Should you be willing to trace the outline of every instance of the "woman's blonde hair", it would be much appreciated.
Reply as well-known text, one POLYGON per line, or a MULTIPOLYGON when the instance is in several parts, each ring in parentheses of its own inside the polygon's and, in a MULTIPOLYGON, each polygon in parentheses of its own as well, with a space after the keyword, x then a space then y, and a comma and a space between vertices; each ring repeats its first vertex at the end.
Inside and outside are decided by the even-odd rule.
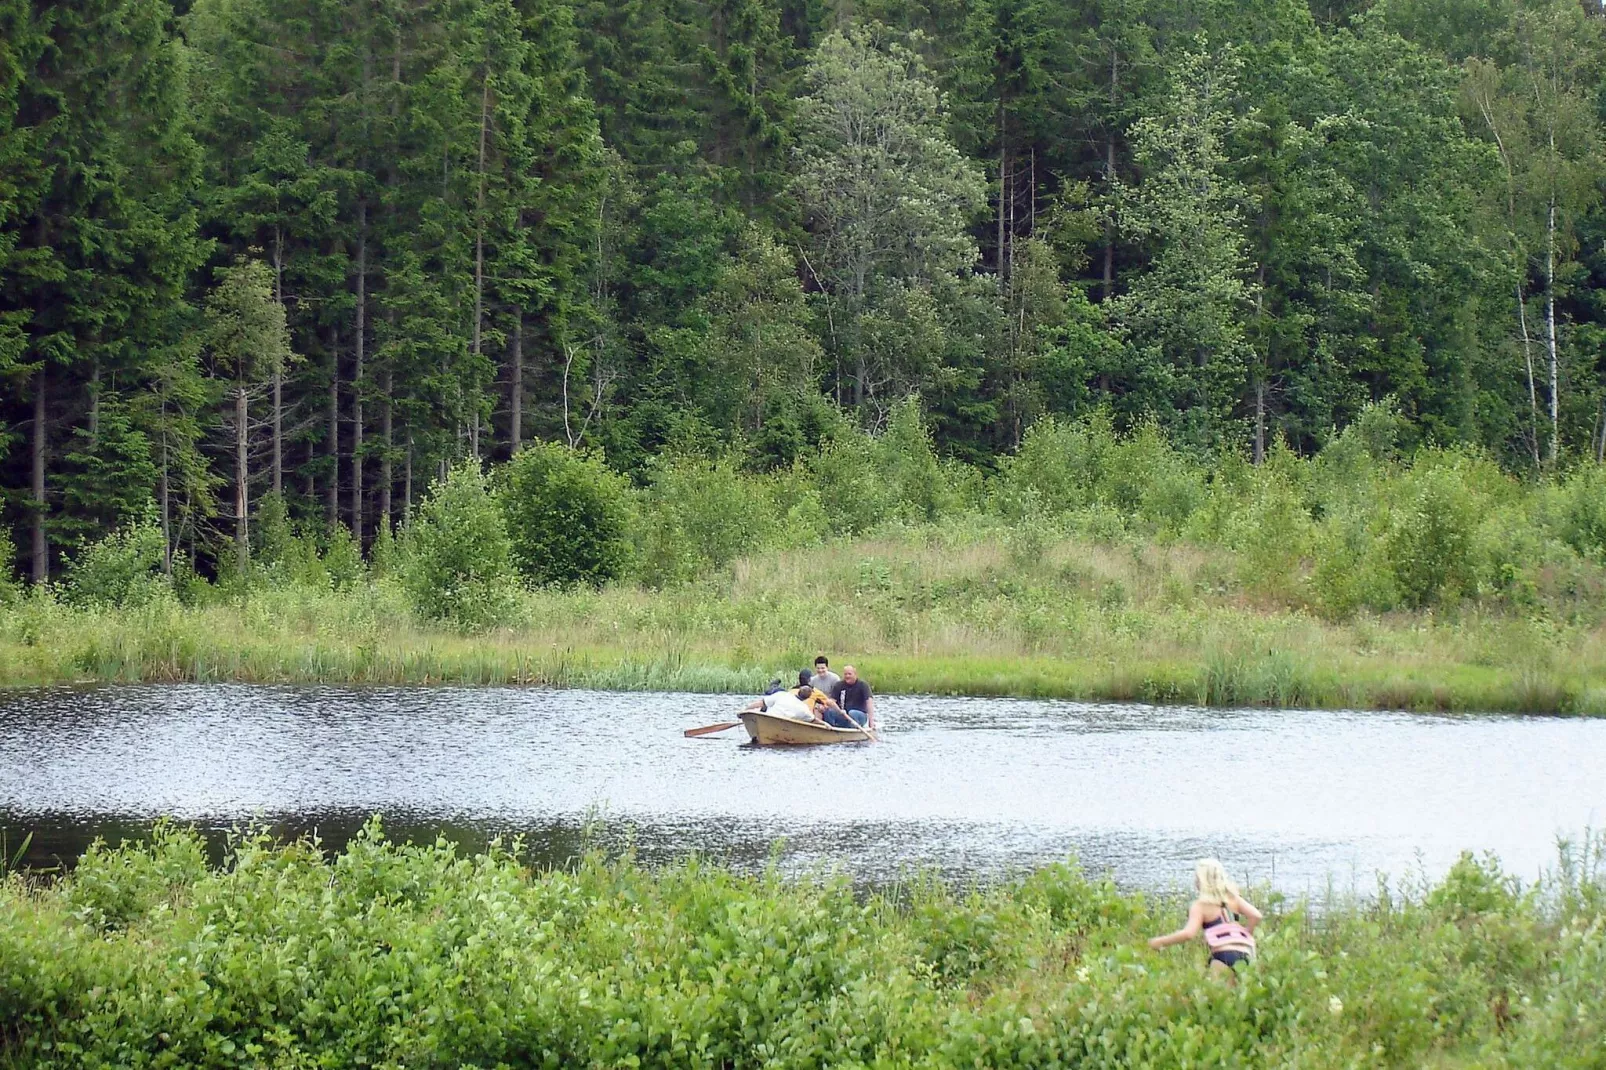
POLYGON ((1225 906, 1234 898, 1240 897, 1239 889, 1228 875, 1220 862, 1213 858, 1197 860, 1195 868, 1195 883, 1199 899, 1208 903, 1225 906))

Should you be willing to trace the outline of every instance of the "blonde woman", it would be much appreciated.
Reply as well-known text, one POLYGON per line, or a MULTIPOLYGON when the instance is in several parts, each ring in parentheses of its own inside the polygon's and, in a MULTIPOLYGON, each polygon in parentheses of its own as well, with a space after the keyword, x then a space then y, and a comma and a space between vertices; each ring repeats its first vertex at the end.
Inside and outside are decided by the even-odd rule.
POLYGON ((1209 969, 1212 975, 1229 979, 1239 963, 1252 959, 1255 953, 1254 930, 1262 920, 1262 913, 1244 898, 1217 859, 1203 859, 1196 862, 1194 882, 1197 895, 1190 907, 1186 925, 1174 932, 1149 939, 1149 945, 1156 950, 1188 941, 1202 935, 1209 951, 1209 969))

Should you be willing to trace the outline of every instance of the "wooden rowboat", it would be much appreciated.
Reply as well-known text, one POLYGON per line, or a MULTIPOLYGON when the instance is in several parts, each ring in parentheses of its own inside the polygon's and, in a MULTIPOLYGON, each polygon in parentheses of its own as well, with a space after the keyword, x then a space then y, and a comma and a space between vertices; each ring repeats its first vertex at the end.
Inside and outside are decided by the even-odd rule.
POLYGON ((744 711, 739 715, 753 743, 761 745, 783 744, 788 745, 809 745, 864 741, 872 739, 870 733, 863 729, 844 729, 812 722, 806 722, 761 711, 744 711))

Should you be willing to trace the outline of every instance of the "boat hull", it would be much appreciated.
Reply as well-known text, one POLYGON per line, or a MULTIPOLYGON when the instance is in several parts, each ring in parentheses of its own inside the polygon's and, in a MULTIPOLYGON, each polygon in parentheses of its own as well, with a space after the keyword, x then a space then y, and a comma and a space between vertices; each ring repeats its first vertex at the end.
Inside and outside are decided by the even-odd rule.
POLYGON ((842 729, 812 722, 805 722, 760 711, 744 711, 739 715, 753 743, 760 745, 814 745, 866 741, 872 738, 865 729, 842 729))

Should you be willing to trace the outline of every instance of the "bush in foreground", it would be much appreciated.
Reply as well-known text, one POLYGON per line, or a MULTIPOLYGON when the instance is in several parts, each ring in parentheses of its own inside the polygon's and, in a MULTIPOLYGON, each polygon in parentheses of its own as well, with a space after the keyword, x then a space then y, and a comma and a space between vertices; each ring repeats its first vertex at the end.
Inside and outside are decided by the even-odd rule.
POLYGON ((1492 864, 1465 857, 1442 883, 1408 898, 1281 913, 1264 930, 1261 955, 1232 990, 1205 978, 1198 948, 1154 955, 1140 941, 1175 924, 1181 905, 1124 893, 1067 865, 1051 866, 1016 884, 960 895, 936 881, 918 881, 894 896, 856 897, 847 883, 741 876, 695 861, 659 872, 590 855, 570 871, 531 873, 505 850, 462 858, 450 845, 389 845, 373 824, 332 861, 306 842, 282 847, 252 836, 236 842, 224 870, 208 870, 193 834, 160 828, 148 846, 91 849, 71 875, 50 886, 13 875, 0 886, 0 1065, 29 1066, 972 1066, 1598 1066, 1606 1026, 1606 903, 1598 875, 1576 865, 1542 888, 1521 890, 1492 864))

